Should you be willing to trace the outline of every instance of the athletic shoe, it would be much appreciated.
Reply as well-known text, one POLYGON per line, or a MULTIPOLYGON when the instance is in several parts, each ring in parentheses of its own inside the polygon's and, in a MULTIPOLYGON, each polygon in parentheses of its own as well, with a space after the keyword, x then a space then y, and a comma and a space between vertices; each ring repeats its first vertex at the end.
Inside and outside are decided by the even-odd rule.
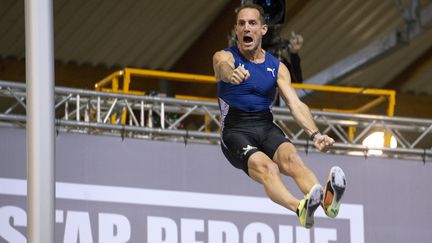
POLYGON ((346 186, 346 179, 343 170, 337 166, 333 166, 330 171, 327 183, 324 189, 324 199, 322 203, 322 206, 326 215, 332 218, 336 217, 339 211, 340 206, 342 197, 344 193, 346 186))
POLYGON ((314 222, 314 213, 315 211, 318 207, 323 198, 323 189, 321 185, 317 184, 315 185, 314 185, 310 191, 300 202, 296 212, 299 218, 300 224, 306 228, 310 228, 313 226, 314 222))

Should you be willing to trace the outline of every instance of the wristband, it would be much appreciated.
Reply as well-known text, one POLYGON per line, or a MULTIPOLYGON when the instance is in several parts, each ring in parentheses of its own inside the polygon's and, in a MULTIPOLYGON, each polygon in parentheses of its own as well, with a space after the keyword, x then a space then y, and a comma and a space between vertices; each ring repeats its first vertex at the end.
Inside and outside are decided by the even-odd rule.
POLYGON ((310 136, 310 138, 313 142, 314 140, 314 139, 316 136, 317 135, 321 133, 317 130, 318 131, 313 132, 310 136))

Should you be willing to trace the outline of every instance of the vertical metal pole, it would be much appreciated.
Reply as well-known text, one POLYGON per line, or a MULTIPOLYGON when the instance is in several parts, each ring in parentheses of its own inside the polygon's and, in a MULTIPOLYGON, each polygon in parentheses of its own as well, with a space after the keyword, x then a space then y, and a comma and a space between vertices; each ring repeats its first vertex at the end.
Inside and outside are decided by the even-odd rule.
POLYGON ((53 51, 53 23, 52 0, 25 0, 25 25, 26 47, 26 73, 27 95, 27 175, 28 179, 27 186, 27 198, 28 216, 27 235, 29 243, 54 243, 54 215, 55 198, 54 153, 55 149, 54 124, 54 84, 53 51))
POLYGON ((81 95, 77 94, 76 99, 76 120, 79 121, 80 121, 80 96, 81 95))
POLYGON ((144 127, 145 123, 144 108, 144 101, 141 101, 140 117, 140 123, 141 127, 144 127))
MULTIPOLYGON (((391 117, 391 116, 395 116, 394 115, 396 100, 396 93, 393 89, 392 91, 390 91, 388 103, 387 115, 391 117)), ((384 147, 390 147, 391 139, 392 136, 390 132, 386 130, 384 133, 384 147)))
POLYGON ((101 123, 101 99, 99 95, 97 98, 97 123, 101 123))
POLYGON ((67 120, 69 119, 69 113, 68 115, 69 107, 69 101, 66 101, 65 106, 65 116, 64 116, 66 121, 67 120))
POLYGON ((162 102, 161 105, 161 111, 160 120, 160 124, 162 129, 165 129, 165 111, 164 102, 162 102))

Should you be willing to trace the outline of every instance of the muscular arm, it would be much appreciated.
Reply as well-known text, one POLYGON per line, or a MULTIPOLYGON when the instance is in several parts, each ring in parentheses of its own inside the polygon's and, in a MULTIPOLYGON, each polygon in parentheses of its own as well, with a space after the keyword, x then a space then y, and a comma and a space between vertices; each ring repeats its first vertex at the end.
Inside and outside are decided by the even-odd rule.
POLYGON ((307 105, 304 104, 298 97, 296 92, 291 84, 291 78, 288 69, 282 62, 279 67, 277 83, 280 92, 282 97, 286 103, 289 107, 293 116, 296 121, 306 132, 310 136, 313 132, 319 131, 313 119, 310 111, 307 105))
POLYGON ((285 101, 288 105, 294 118, 298 124, 302 127, 309 136, 315 133, 313 140, 315 147, 324 152, 328 150, 330 146, 334 143, 334 140, 328 136, 320 134, 309 109, 298 97, 297 94, 291 84, 291 80, 289 72, 286 66, 282 62, 279 67, 278 77, 277 82, 281 95, 285 101))
POLYGON ((242 67, 234 68, 234 59, 233 55, 229 52, 221 50, 215 53, 213 57, 213 65, 215 76, 217 80, 221 80, 225 82, 235 84, 239 84, 250 76, 249 72, 242 67))
POLYGON ((234 59, 231 53, 230 53, 226 51, 217 51, 213 56, 213 68, 215 73, 216 79, 221 80, 228 83, 231 76, 234 69, 234 59))

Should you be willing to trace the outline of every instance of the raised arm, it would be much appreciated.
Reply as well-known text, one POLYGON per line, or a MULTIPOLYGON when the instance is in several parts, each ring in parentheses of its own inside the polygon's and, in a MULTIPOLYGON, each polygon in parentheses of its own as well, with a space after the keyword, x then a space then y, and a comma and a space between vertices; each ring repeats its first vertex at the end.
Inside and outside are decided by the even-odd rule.
POLYGON ((234 84, 238 85, 250 76, 249 72, 240 66, 234 69, 234 59, 233 55, 229 52, 223 50, 216 52, 213 56, 213 65, 215 76, 217 80, 221 80, 225 82, 234 84))
POLYGON ((282 62, 279 67, 277 83, 282 97, 288 106, 295 120, 305 131, 312 139, 314 143, 315 147, 324 152, 328 150, 330 146, 334 143, 334 140, 326 135, 322 135, 319 131, 314 121, 308 106, 306 105, 299 99, 295 90, 291 84, 291 80, 289 72, 286 66, 282 62))

